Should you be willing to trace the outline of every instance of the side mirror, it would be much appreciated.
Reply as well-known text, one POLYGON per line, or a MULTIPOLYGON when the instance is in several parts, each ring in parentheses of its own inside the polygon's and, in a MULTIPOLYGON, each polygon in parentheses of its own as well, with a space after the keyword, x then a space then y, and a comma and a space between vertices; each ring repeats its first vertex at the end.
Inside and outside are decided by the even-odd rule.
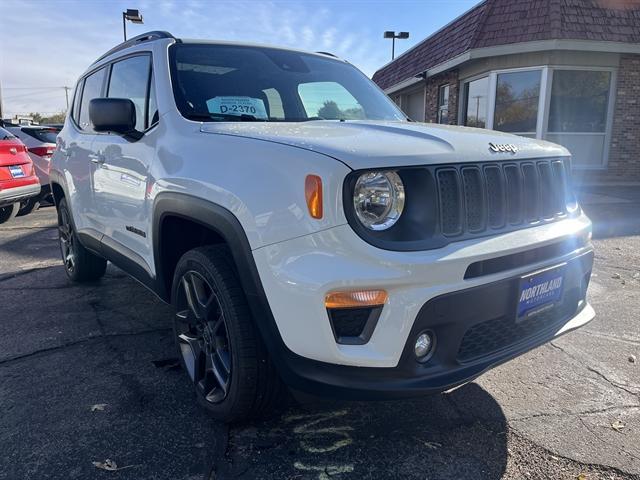
POLYGON ((96 132, 112 132, 133 138, 140 137, 140 132, 135 131, 136 119, 136 111, 134 103, 130 99, 114 98, 97 98, 91 100, 89 106, 89 114, 90 120, 96 132))

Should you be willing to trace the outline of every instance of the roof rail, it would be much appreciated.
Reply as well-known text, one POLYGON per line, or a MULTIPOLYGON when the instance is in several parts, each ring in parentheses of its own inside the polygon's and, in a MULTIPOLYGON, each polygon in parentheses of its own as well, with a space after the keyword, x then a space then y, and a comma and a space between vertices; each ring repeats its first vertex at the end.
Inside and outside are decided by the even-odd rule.
POLYGON ((171 33, 164 31, 149 31, 151 32, 144 33, 119 44, 98 58, 92 65, 113 54, 117 52, 130 47, 141 43, 165 38, 169 38, 177 40, 171 33))
POLYGON ((335 58, 339 58, 337 56, 331 53, 322 51, 318 51, 315 53, 325 55, 335 58))

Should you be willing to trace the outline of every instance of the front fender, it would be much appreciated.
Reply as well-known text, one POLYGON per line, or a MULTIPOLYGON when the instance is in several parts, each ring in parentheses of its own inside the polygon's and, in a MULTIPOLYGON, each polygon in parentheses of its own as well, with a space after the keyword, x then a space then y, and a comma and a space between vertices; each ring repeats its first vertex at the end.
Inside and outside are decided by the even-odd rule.
POLYGON ((192 132, 175 136, 173 144, 165 143, 158 150, 157 162, 152 176, 157 179, 152 195, 168 192, 185 193, 223 207, 236 217, 244 230, 252 250, 347 223, 343 207, 342 190, 344 179, 351 170, 344 164, 323 154, 266 141, 227 135, 192 132), (305 178, 309 174, 321 176, 323 184, 323 219, 313 219, 308 212, 305 195, 305 178))

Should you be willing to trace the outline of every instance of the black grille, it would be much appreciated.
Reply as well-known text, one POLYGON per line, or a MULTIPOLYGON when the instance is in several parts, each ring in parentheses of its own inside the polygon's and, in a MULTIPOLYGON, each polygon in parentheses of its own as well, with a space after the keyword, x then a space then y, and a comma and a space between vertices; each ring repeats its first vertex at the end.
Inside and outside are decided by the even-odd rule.
POLYGON ((483 180, 479 168, 475 167, 466 167, 462 169, 463 185, 465 200, 467 227, 470 232, 479 232, 485 229, 487 209, 485 203, 485 189, 483 185, 483 180))
POLYGON ((570 302, 566 302, 556 307, 518 322, 514 321, 513 316, 505 316, 480 323, 468 329, 462 340, 458 353, 457 359, 462 363, 490 354, 519 343, 565 322, 575 305, 570 302))
POLYGON ((498 166, 485 166, 484 171, 487 188, 488 225, 492 228, 500 228, 504 226, 505 220, 506 205, 505 200, 505 182, 503 172, 498 166))
POLYGON ((457 170, 452 168, 438 170, 437 178, 440 201, 440 215, 442 232, 446 235, 457 235, 462 233, 462 215, 461 188, 457 170))
POLYGON ((440 230, 443 235, 450 237, 501 229, 507 226, 524 226, 554 219, 565 214, 568 195, 565 165, 561 160, 538 160, 536 161, 510 162, 501 164, 450 166, 438 168, 436 174, 437 191, 440 219, 440 230))

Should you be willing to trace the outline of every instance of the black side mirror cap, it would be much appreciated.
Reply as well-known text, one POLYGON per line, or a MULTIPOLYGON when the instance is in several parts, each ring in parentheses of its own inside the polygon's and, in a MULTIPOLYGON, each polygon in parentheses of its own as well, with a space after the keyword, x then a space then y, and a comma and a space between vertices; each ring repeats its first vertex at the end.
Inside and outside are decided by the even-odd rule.
POLYGON ((134 103, 130 99, 114 98, 97 98, 91 100, 89 106, 89 114, 90 120, 93 125, 94 131, 99 132, 113 132, 134 139, 139 139, 142 133, 135 130, 136 120, 136 111, 134 103))

